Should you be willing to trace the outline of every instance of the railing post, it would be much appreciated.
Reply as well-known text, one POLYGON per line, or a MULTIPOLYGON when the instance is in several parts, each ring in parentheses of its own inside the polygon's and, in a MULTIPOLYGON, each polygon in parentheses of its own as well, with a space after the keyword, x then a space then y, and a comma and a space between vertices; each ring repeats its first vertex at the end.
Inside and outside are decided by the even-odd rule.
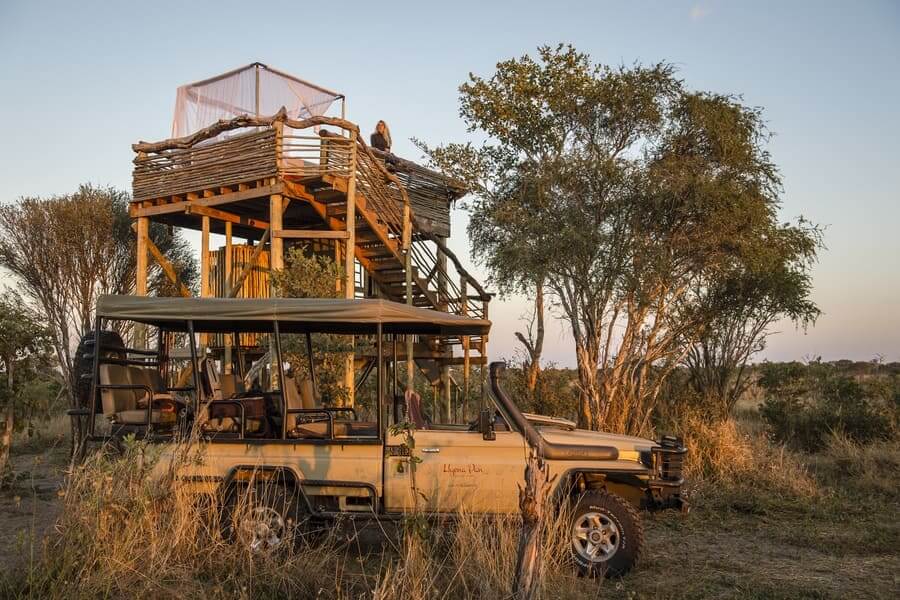
POLYGON ((276 164, 277 171, 280 177, 282 175, 283 167, 283 134, 284 122, 280 120, 277 120, 272 124, 275 131, 275 142, 276 164))

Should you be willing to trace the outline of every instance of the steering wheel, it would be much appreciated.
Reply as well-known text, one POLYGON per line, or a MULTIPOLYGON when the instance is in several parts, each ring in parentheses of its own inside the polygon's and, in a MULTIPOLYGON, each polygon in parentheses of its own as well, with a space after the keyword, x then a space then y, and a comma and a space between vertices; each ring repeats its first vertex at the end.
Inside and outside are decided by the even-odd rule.
MULTIPOLYGON (((493 427, 500 431, 508 431, 508 427, 499 410, 495 410, 492 422, 493 427)), ((474 432, 479 430, 479 419, 477 418, 469 424, 467 431, 474 432)))

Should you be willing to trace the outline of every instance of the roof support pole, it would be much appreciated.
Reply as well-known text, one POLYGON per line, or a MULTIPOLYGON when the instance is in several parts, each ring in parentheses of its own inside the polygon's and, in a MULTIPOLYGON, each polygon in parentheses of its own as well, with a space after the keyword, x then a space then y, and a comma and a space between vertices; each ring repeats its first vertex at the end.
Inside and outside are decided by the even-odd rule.
MULTIPOLYGON (((346 230, 347 234, 343 256, 344 260, 344 286, 345 298, 351 299, 355 298, 355 255, 356 233, 356 191, 358 148, 356 130, 352 130, 350 136, 349 172, 346 197, 347 202, 346 223, 346 230)), ((347 390, 347 405, 353 407, 355 402, 355 382, 354 351, 351 351, 346 359, 344 384, 347 390)), ((354 346, 351 338, 351 348, 354 346)))
MULTIPOLYGON (((276 271, 282 271, 284 267, 283 246, 283 239, 275 236, 270 236, 270 275, 269 280, 271 297, 277 297, 273 275, 276 271)), ((282 227, 283 207, 283 197, 279 194, 272 194, 270 198, 270 232, 280 231, 282 227)), ((270 352, 273 359, 271 374, 272 374, 272 388, 281 387, 282 379, 275 350, 270 343, 270 352)))
MULTIPOLYGON (((447 257, 438 246, 436 252, 437 270, 438 310, 447 312, 447 257)), ((442 361, 440 371, 441 390, 447 416, 447 422, 450 423, 456 422, 453 417, 452 394, 450 372, 450 367, 448 361, 442 361)), ((448 346, 445 352, 448 358, 452 357, 452 349, 448 346)), ((465 422, 465 416, 464 414, 459 422, 465 422)))
MULTIPOLYGON (((231 290, 232 263, 233 259, 232 232, 232 223, 227 221, 225 223, 224 283, 223 290, 231 290)), ((224 358, 223 370, 225 374, 229 374, 233 373, 233 367, 232 350, 233 338, 231 333, 223 334, 224 344, 224 358)))
MULTIPOLYGON (((470 337, 467 335, 461 338, 464 353, 463 372, 463 397, 462 408, 464 416, 467 412, 469 395, 470 369, 470 337)), ((461 316, 468 316, 467 279, 465 276, 460 276, 460 286, 461 316)))
MULTIPOLYGON (((201 286, 200 293, 201 297, 210 297, 212 287, 210 279, 211 272, 210 265, 210 252, 209 248, 210 234, 210 218, 203 215, 201 223, 201 286)), ((205 348, 207 345, 208 335, 201 333, 200 338, 201 354, 205 354, 205 348)))
MULTIPOLYGON (((480 410, 484 409, 486 405, 486 378, 488 363, 487 359, 488 333, 483 333, 481 339, 480 354, 482 358, 480 369, 481 369, 481 385, 482 383, 480 410)), ((487 320, 489 319, 489 299, 485 299, 483 302, 483 306, 482 319, 487 320)))

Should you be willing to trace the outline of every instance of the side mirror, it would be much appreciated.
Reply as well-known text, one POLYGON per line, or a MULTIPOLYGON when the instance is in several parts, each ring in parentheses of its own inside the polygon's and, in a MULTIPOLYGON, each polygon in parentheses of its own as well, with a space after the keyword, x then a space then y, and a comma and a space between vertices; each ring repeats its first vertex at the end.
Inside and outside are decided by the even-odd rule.
POLYGON ((493 423, 493 411, 489 409, 485 409, 480 412, 479 417, 479 430, 482 434, 484 440, 492 441, 496 439, 493 423))

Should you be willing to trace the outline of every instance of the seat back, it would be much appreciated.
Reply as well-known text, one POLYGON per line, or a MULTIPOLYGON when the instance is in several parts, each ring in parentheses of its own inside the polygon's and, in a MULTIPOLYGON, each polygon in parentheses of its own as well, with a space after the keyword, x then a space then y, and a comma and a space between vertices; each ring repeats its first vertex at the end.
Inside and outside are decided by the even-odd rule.
POLYGON ((154 392, 164 393, 167 392, 167 386, 165 382, 157 369, 151 368, 144 370, 149 379, 151 387, 154 392))
POLYGON ((417 429, 428 429, 428 423, 422 410, 421 403, 421 396, 412 390, 407 390, 405 396, 409 418, 413 422, 417 429))
POLYGON ((304 378, 299 381, 299 390, 302 404, 300 408, 311 409, 319 408, 319 404, 315 398, 313 384, 311 380, 307 378, 304 378))
MULTIPOLYGON (((103 412, 105 416, 112 416, 120 412, 137 409, 137 396, 133 389, 101 389, 101 396, 103 412)), ((122 365, 106 364, 101 364, 99 370, 101 385, 122 385, 131 384, 128 368, 122 365)))
POLYGON ((202 395, 207 401, 212 400, 222 399, 222 394, 217 371, 213 362, 207 358, 202 358, 200 362, 199 370, 202 388, 203 386, 202 395))
POLYGON ((243 380, 234 373, 229 373, 222 375, 219 381, 219 385, 222 398, 230 398, 238 394, 246 391, 243 380))

